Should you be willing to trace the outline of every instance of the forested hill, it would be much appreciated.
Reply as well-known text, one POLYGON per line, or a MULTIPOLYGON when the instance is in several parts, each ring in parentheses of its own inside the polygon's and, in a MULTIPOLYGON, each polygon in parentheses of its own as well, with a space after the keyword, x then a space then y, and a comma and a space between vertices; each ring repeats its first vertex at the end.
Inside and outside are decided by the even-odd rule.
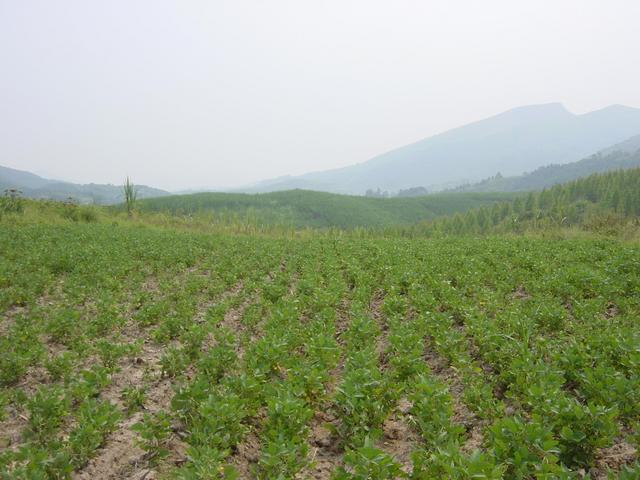
POLYGON ((584 229, 606 233, 619 230, 626 225, 640 227, 640 168, 635 168, 592 175, 588 177, 546 189, 540 192, 531 192, 526 196, 510 201, 470 210, 463 214, 459 214, 422 224, 421 228, 427 233, 472 234, 521 232, 532 229, 537 230, 560 227, 579 227, 584 229))
POLYGON ((508 193, 447 193, 411 198, 371 198, 302 190, 293 190, 263 194, 203 193, 184 195, 178 195, 144 200, 139 202, 139 206, 142 211, 168 212, 173 214, 194 215, 204 212, 224 217, 230 220, 246 221, 263 225, 285 225, 297 228, 313 227, 317 228, 336 227, 342 228, 365 227, 385 227, 409 224, 459 212, 463 212, 475 207, 513 199, 518 194, 508 193))
POLYGON ((593 155, 580 161, 562 165, 550 165, 539 168, 530 173, 518 176, 508 177, 497 175, 475 184, 462 186, 452 191, 467 192, 495 192, 499 191, 506 192, 539 190, 597 173, 621 169, 640 167, 640 135, 629 140, 636 140, 638 145, 636 151, 630 152, 625 150, 621 147, 617 149, 614 147, 593 155))

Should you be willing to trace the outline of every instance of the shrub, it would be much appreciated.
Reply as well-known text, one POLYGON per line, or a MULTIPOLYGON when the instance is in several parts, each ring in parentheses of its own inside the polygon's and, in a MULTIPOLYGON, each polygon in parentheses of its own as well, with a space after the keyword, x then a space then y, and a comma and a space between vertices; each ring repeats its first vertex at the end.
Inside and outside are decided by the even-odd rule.
POLYGON ((24 211, 24 200, 22 197, 22 192, 16 189, 8 189, 4 191, 4 194, 0 198, 0 218, 5 214, 22 214, 24 211))

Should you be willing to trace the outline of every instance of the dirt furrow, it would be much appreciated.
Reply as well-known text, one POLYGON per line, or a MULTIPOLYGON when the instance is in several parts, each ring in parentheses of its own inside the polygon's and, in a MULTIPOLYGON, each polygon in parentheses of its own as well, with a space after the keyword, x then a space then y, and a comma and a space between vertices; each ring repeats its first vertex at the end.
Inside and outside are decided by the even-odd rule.
POLYGON ((343 450, 338 446, 338 442, 332 433, 331 426, 337 420, 330 411, 331 407, 330 400, 341 378, 344 367, 344 341, 342 336, 349 326, 349 299, 343 298, 336 310, 335 337, 340 349, 340 355, 337 365, 329 372, 329 379, 325 386, 325 395, 326 401, 322 403, 311 419, 309 441, 310 448, 309 465, 300 472, 297 478, 326 480, 330 478, 334 471, 339 467, 343 465, 342 460, 343 450))
MULTIPOLYGON (((410 473, 412 469, 411 454, 418 441, 418 437, 407 421, 406 416, 411 405, 404 397, 398 403, 382 425, 383 435, 377 443, 377 447, 392 457, 398 462, 405 473, 410 473)), ((389 346, 389 327, 382 310, 385 294, 382 290, 377 290, 374 295, 369 306, 370 315, 379 327, 380 333, 376 341, 375 350, 379 360, 379 368, 383 373, 387 368, 387 353, 389 346)))
POLYGON ((464 384, 455 370, 447 362, 444 358, 437 354, 427 340, 424 356, 425 361, 433 374, 444 383, 448 385, 452 400, 453 416, 452 421, 463 426, 466 430, 465 441, 461 447, 461 451, 469 453, 480 447, 483 441, 483 435, 482 431, 485 423, 474 414, 464 402, 462 398, 464 390, 464 384))
MULTIPOLYGON (((73 474, 76 479, 90 479, 143 478, 149 479, 155 477, 157 472, 153 469, 148 468, 144 452, 136 443, 137 434, 130 428, 142 419, 144 413, 153 413, 169 410, 173 392, 171 379, 163 376, 160 361, 166 348, 179 346, 176 340, 167 345, 159 345, 148 338, 148 332, 142 331, 131 319, 121 333, 124 339, 132 343, 140 338, 144 338, 139 355, 123 364, 118 372, 112 375, 110 384, 101 394, 101 398, 116 404, 121 411, 127 410, 122 397, 126 388, 144 389, 144 401, 143 410, 135 413, 121 422, 117 430, 109 436, 105 444, 83 469, 73 474)), ((242 287, 242 281, 232 288, 224 292, 215 300, 199 302, 193 320, 204 319, 206 312, 211 306, 239 293, 242 287)), ((185 444, 174 434, 168 442, 169 457, 165 460, 165 464, 178 464, 184 461, 185 444)))
MULTIPOLYGON (((261 447, 259 436, 260 427, 264 421, 265 411, 260 411, 257 416, 252 419, 250 431, 246 434, 236 447, 231 456, 227 458, 226 463, 234 467, 238 472, 241 479, 253 478, 253 471, 259 459, 261 447)), ((244 302, 226 312, 221 325, 238 334, 247 333, 247 328, 241 321, 244 313, 247 308, 258 300, 259 293, 255 291, 254 295, 249 295, 244 302)), ((248 340, 249 345, 259 340, 264 334, 260 321, 248 340)), ((287 295, 291 296, 295 293, 296 285, 299 275, 293 272, 287 295)), ((237 342, 237 352, 239 360, 243 358, 247 345, 237 342)), ((270 272, 265 276, 264 281, 270 283, 276 278, 275 272, 270 272)), ((281 273, 286 270, 286 262, 282 261, 279 269, 281 273)))
POLYGON ((120 371, 112 376, 112 382, 101 394, 101 398, 117 405, 121 411, 125 409, 122 397, 123 390, 127 387, 138 388, 143 388, 145 393, 143 410, 135 413, 121 422, 115 432, 109 436, 105 444, 82 470, 74 473, 73 478, 80 479, 105 479, 132 478, 138 473, 145 470, 147 462, 144 457, 144 451, 136 445, 137 434, 130 428, 142 419, 144 413, 154 413, 168 410, 173 393, 171 385, 171 379, 161 376, 160 360, 164 348, 149 341, 144 342, 139 356, 123 365, 120 371))
POLYGON ((411 403, 405 398, 401 398, 393 411, 385 421, 383 425, 383 437, 379 443, 379 447, 386 453, 390 455, 399 463, 402 470, 406 473, 411 473, 412 467, 411 454, 419 443, 419 437, 412 427, 411 428, 406 418, 411 407, 411 403))

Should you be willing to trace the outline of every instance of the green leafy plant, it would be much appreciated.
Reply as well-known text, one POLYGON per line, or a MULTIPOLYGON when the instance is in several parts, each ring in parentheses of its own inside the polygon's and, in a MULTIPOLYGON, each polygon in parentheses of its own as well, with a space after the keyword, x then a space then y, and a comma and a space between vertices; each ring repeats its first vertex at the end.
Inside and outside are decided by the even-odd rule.
POLYGON ((44 445, 53 440, 58 429, 69 412, 70 406, 70 402, 60 387, 41 387, 27 402, 26 407, 29 414, 28 426, 29 424, 28 436, 40 444, 44 445))
POLYGON ((160 411, 153 414, 145 413, 141 422, 135 424, 132 429, 139 434, 138 444, 145 450, 147 458, 154 465, 169 453, 166 446, 168 440, 171 434, 171 421, 169 415, 165 412, 160 411))
POLYGON ((22 196, 22 192, 16 189, 11 188, 5 190, 2 196, 0 196, 0 219, 5 214, 22 214, 24 211, 24 201, 22 196))
POLYGON ((374 447, 372 440, 367 438, 364 442, 363 446, 357 449, 347 451, 344 456, 344 461, 347 468, 339 468, 332 477, 333 480, 367 480, 371 479, 388 480, 403 478, 408 478, 408 476, 390 456, 382 451, 374 447))
POLYGON ((145 400, 146 394, 146 389, 143 387, 128 386, 123 389, 122 393, 122 397, 127 413, 130 414, 143 408, 145 400))
POLYGON ((100 446, 102 445, 107 434, 115 430, 118 421, 120 416, 115 406, 107 402, 101 402, 93 399, 89 399, 79 407, 77 415, 78 425, 69 435, 69 448, 71 455, 73 465, 77 468, 82 467, 100 446))
POLYGON ((410 421, 417 429, 428 447, 433 448, 459 442, 465 428, 455 424, 451 420, 453 413, 451 397, 446 386, 431 378, 424 376, 420 376, 410 397, 412 404, 410 421))
POLYGON ((123 191, 124 198, 126 210, 128 215, 132 217, 137 197, 137 190, 135 186, 131 181, 129 177, 127 176, 122 187, 123 191))

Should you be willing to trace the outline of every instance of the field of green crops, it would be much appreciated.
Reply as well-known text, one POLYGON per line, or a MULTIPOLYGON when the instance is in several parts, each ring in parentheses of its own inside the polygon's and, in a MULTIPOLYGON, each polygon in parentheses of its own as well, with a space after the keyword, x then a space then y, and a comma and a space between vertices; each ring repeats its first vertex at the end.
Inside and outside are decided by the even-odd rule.
POLYGON ((0 232, 0 479, 176 478, 181 479, 419 479, 640 478, 637 449, 640 439, 640 245, 610 240, 551 240, 527 238, 439 239, 357 239, 348 235, 310 238, 201 234, 104 223, 3 226, 0 232))

